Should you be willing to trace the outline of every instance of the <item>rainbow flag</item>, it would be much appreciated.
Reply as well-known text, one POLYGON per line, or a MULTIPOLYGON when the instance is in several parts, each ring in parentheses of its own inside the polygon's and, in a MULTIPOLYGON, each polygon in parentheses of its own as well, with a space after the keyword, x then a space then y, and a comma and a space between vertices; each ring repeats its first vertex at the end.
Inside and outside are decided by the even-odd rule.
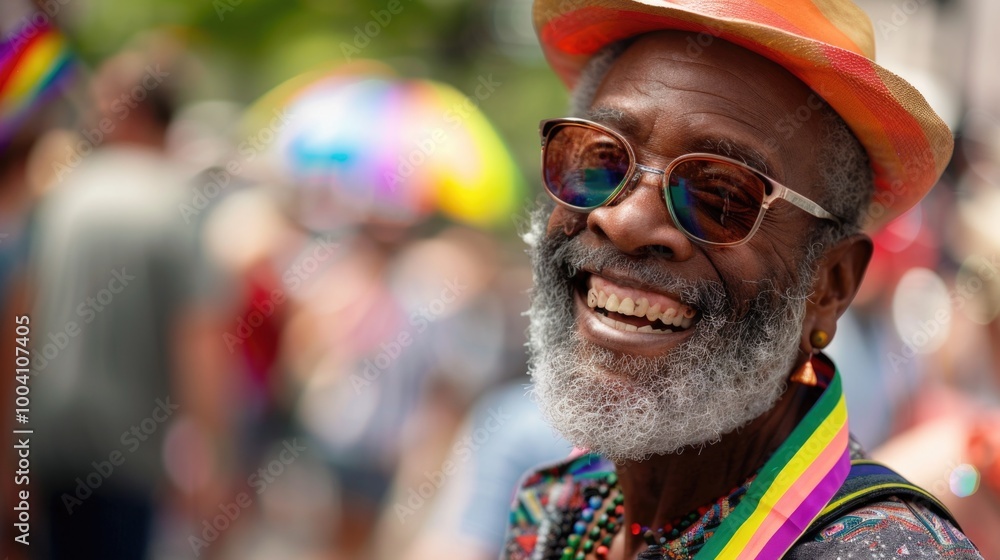
POLYGON ((0 45, 0 146, 9 141, 21 124, 38 104, 59 93, 73 72, 73 58, 66 38, 47 22, 36 24, 36 18, 28 18, 25 25, 10 37, 5 37, 0 45))
POLYGON ((695 558, 774 560, 782 557, 805 531, 841 487, 851 468, 848 444, 849 439, 846 406, 839 374, 834 370, 831 380, 821 396, 790 436, 767 462, 739 505, 724 521, 695 558))

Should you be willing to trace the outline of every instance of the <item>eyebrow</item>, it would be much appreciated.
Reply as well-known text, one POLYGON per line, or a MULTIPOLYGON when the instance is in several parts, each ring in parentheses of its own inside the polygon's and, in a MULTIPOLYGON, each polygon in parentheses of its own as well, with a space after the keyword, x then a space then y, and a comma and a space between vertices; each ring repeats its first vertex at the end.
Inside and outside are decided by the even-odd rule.
POLYGON ((707 138, 699 141, 689 147, 695 151, 713 153, 738 160, 764 174, 771 177, 771 170, 767 163, 767 159, 761 152, 750 146, 725 138, 707 138))
POLYGON ((631 115, 621 110, 608 107, 599 107, 601 106, 590 109, 585 117, 589 120, 612 126, 620 132, 626 134, 635 132, 640 128, 638 119, 631 115))
MULTIPOLYGON (((712 153, 738 160, 767 176, 772 176, 771 168, 768 164, 768 159, 758 150, 748 145, 727 138, 717 137, 710 137, 695 140, 690 144, 685 146, 685 151, 689 153, 694 152, 712 153)), ((632 133, 637 132, 640 128, 640 121, 634 116, 619 109, 605 106, 598 106, 589 110, 585 118, 610 126, 627 136, 632 133)))

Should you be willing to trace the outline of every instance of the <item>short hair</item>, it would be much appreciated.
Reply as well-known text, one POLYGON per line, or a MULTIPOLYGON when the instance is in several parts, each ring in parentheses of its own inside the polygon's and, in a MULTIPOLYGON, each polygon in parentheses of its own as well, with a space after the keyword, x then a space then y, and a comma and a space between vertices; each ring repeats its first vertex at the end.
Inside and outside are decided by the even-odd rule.
MULTIPOLYGON (((842 118, 828 103, 820 98, 821 106, 818 111, 824 128, 822 144, 818 152, 818 174, 825 187, 817 201, 822 207, 840 218, 843 223, 837 224, 828 220, 819 220, 806 244, 807 261, 816 260, 822 253, 822 249, 862 230, 866 213, 874 193, 874 174, 866 151, 842 118)), ((586 64, 571 95, 570 110, 572 115, 581 117, 587 114, 605 77, 618 59, 638 37, 633 37, 615 42, 602 48, 586 64)))

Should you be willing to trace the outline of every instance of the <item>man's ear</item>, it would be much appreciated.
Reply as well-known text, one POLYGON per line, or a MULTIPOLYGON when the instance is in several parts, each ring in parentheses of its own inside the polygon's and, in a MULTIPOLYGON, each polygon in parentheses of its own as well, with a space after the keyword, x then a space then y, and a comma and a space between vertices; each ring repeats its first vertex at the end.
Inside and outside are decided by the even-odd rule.
POLYGON ((807 352, 811 352, 813 348, 811 337, 814 331, 825 331, 829 336, 828 340, 832 340, 836 332, 837 320, 846 310, 854 298, 862 282, 873 252, 873 243, 867 235, 856 234, 842 240, 828 249, 820 260, 813 284, 813 292, 807 303, 805 319, 803 325, 801 347, 807 352))

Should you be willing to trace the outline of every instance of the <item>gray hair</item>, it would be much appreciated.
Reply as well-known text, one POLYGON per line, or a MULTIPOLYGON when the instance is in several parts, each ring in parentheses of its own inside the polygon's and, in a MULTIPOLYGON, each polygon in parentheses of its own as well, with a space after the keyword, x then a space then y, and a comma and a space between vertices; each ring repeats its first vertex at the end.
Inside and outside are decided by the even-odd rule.
MULTIPOLYGON (((827 220, 820 220, 806 244, 806 262, 812 265, 822 254, 825 249, 845 238, 861 231, 874 191, 874 175, 866 151, 838 113, 823 100, 819 99, 821 106, 817 112, 821 117, 824 129, 822 144, 818 152, 819 174, 825 187, 817 201, 822 207, 842 219, 843 223, 839 225, 827 220)), ((605 77, 617 60, 637 38, 633 37, 613 43, 605 47, 592 57, 584 68, 572 93, 570 103, 571 114, 575 116, 586 116, 605 77)))

